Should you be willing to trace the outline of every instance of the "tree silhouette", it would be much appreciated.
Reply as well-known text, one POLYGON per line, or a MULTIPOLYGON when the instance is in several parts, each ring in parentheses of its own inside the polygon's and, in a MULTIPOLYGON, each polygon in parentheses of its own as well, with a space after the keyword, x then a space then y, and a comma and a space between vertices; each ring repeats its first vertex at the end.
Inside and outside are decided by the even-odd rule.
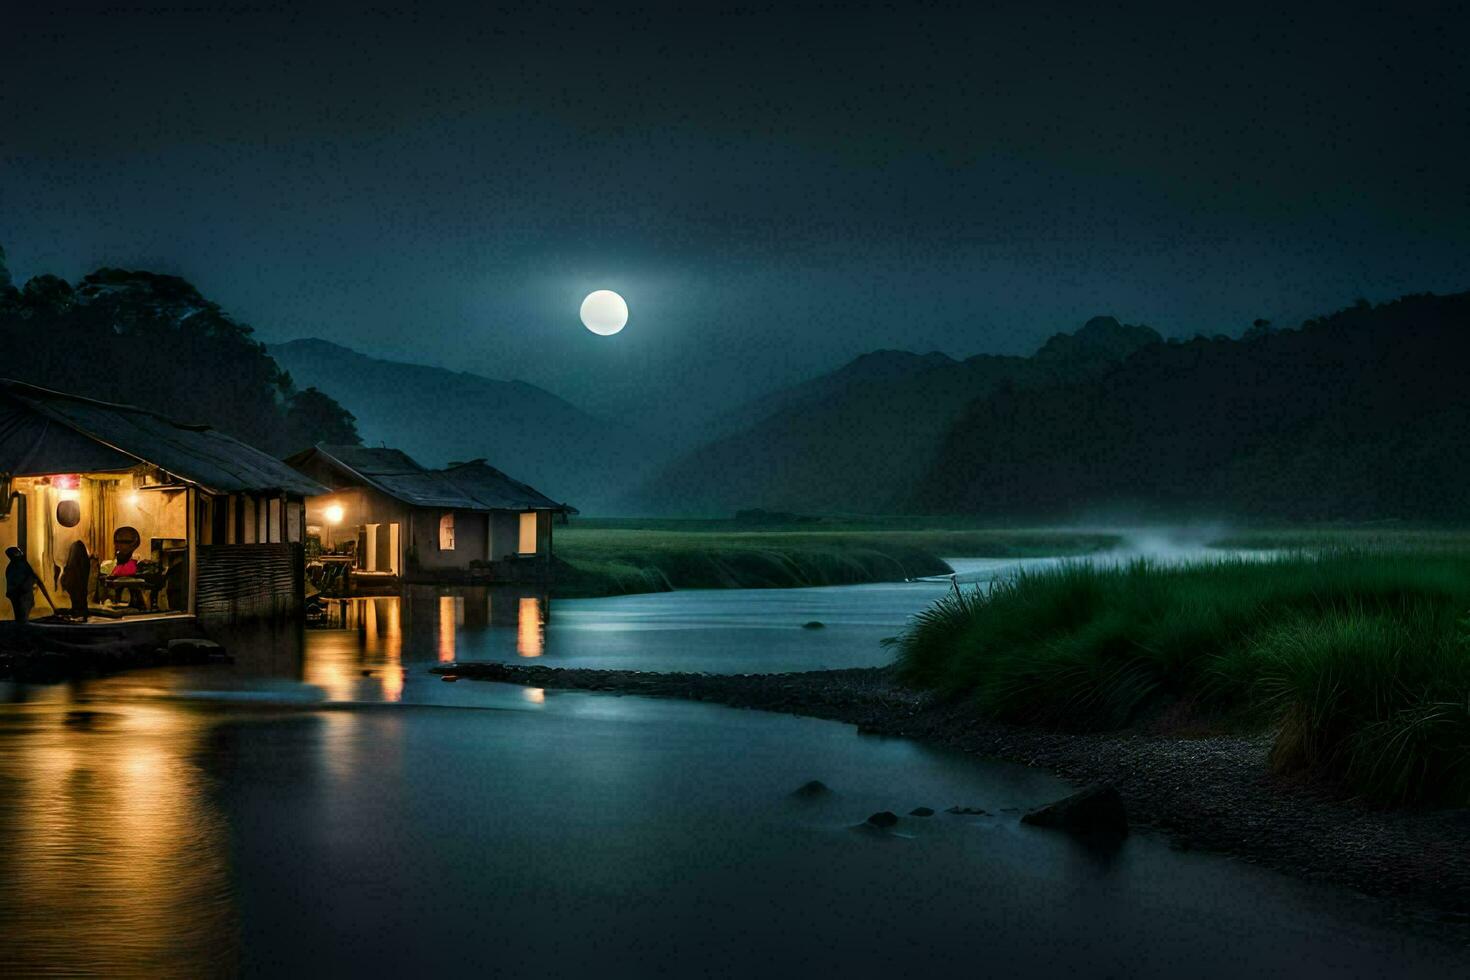
POLYGON ((40 275, 0 296, 0 340, 8 354, 3 375, 104 400, 139 405, 179 419, 207 423, 270 452, 284 454, 319 440, 358 442, 353 417, 328 396, 318 391, 300 392, 252 334, 252 328, 237 321, 181 277, 103 267, 82 279, 75 287, 55 275, 40 275))

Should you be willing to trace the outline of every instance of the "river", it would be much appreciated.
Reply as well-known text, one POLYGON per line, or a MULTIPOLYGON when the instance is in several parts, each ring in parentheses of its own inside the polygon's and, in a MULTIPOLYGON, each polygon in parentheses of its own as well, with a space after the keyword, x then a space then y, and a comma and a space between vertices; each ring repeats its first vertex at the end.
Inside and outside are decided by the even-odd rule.
MULTIPOLYGON (((678 593, 549 603, 535 596, 416 590, 405 598, 354 603, 340 628, 235 645, 235 665, 147 671, 53 687, 0 686, 0 973, 175 976, 379 973, 637 976, 839 974, 859 976, 958 971, 1020 976, 1464 976, 1464 953, 1384 925, 1378 907, 1336 889, 1299 882, 1221 857, 1177 852, 1147 833, 1104 853, 1017 823, 1018 812, 1069 791, 1046 772, 978 760, 899 739, 861 737, 848 725, 698 704, 437 680, 426 668, 443 659, 538 658, 546 664, 750 671, 878 664, 887 660, 879 641, 951 585, 946 581, 822 589, 678 593), (872 811, 941 810, 934 818, 904 818, 893 836, 853 830, 872 811), (790 790, 816 777, 836 792, 815 802, 791 799, 790 790), (952 805, 983 807, 991 816, 943 814, 952 805)), ((1014 570, 1016 563, 964 563, 960 577, 977 581, 1014 570)))

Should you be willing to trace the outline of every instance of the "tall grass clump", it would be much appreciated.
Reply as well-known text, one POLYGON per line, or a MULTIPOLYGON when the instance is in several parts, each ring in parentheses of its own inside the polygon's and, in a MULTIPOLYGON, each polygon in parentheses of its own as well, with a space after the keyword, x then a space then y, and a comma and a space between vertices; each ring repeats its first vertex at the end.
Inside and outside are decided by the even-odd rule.
POLYGON ((1073 564, 1021 575, 982 591, 955 592, 918 617, 897 640, 899 668, 909 681, 974 700, 986 715, 1002 720, 1086 731, 1118 730, 1158 716, 1166 706, 1187 704, 1191 715, 1229 724, 1270 725, 1277 734, 1270 761, 1278 771, 1308 773, 1340 780, 1367 799, 1385 803, 1470 803, 1470 556, 1341 551, 1319 556, 1295 555, 1268 561, 1227 560, 1183 567, 1138 562, 1119 566, 1073 564))

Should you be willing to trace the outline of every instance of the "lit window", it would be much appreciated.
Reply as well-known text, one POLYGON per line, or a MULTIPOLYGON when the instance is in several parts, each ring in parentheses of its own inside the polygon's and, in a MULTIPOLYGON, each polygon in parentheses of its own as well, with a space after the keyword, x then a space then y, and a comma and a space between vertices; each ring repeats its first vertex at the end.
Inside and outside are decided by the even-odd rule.
POLYGON ((519 534, 518 553, 523 554, 535 554, 537 550, 537 515, 533 512, 524 512, 519 515, 519 534))
POLYGON ((455 532, 454 515, 451 511, 441 515, 439 526, 439 546, 441 551, 451 551, 455 549, 454 530, 455 532))

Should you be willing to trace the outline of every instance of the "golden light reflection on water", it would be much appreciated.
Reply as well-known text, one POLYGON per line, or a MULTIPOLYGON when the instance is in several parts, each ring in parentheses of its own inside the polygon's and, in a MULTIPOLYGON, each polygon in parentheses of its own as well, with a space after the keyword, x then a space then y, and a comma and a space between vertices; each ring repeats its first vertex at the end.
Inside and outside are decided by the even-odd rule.
POLYGON ((544 633, 540 602, 535 597, 524 597, 519 600, 517 628, 517 651, 520 656, 529 658, 540 657, 544 651, 544 633))
POLYGON ((446 663, 462 659, 501 659, 513 649, 518 657, 536 658, 546 654, 549 601, 543 596, 529 596, 510 588, 462 588, 445 593, 434 587, 411 587, 400 596, 338 600, 328 617, 331 627, 308 630, 302 678, 334 701, 403 700, 407 675, 430 662, 446 663))
POLYGON ((439 662, 451 662, 455 659, 457 627, 463 624, 463 598, 449 595, 439 597, 438 646, 438 654, 437 658, 439 662))
POLYGON ((536 704, 542 704, 545 700, 545 690, 541 688, 526 687, 528 688, 522 688, 522 696, 524 700, 536 704))
POLYGON ((208 725, 186 711, 132 705, 91 713, 53 702, 8 707, 0 736, 0 867, 0 949, 5 951, 2 973, 204 975, 229 970, 236 958, 236 934, 223 818, 210 803, 205 779, 194 758, 208 725))
POLYGON ((400 701, 406 678, 402 661, 404 646, 402 609, 398 597, 351 600, 344 609, 344 629, 312 631, 303 667, 303 681, 320 688, 330 701, 378 700, 400 701))

